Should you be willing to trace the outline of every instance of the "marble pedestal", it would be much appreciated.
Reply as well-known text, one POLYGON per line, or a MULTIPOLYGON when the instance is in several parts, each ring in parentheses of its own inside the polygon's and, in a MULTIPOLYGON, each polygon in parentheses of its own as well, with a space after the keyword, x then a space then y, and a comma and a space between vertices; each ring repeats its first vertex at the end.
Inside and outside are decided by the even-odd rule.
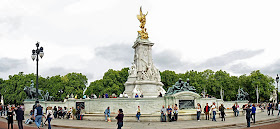
POLYGON ((127 82, 123 85, 125 85, 125 89, 124 93, 126 93, 129 97, 130 98, 134 98, 136 94, 136 93, 140 96, 142 93, 145 99, 146 98, 155 98, 159 96, 160 92, 164 95, 165 94, 165 90, 162 88, 163 84, 164 83, 154 81, 150 81, 146 80, 148 81, 141 81, 127 82))

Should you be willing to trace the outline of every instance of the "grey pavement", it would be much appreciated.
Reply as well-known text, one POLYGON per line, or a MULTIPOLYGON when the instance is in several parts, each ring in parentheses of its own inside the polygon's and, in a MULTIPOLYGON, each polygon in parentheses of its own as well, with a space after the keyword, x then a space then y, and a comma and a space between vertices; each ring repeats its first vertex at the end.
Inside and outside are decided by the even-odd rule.
MULTIPOLYGON (((236 125, 240 127, 241 128, 245 128, 246 126, 246 121, 245 116, 242 115, 238 117, 231 117, 227 118, 226 116, 226 121, 220 121, 222 120, 218 117, 216 122, 209 120, 203 120, 199 121, 193 120, 186 121, 168 122, 124 122, 124 127, 122 128, 129 129, 170 129, 195 128, 206 128, 211 126, 212 127, 226 127, 232 125, 236 125)), ((65 127, 84 128, 103 128, 110 129, 110 128, 114 129, 118 126, 116 126, 116 122, 94 121, 82 120, 72 120, 60 119, 56 119, 52 121, 52 125, 65 127)), ((261 112, 256 115, 256 122, 267 121, 271 119, 280 119, 278 116, 268 116, 265 112, 261 112)), ((251 126, 254 126, 253 122, 251 126)))
MULTIPOLYGON (((216 122, 209 120, 203 120, 199 121, 193 120, 184 121, 170 122, 124 122, 124 129, 173 129, 194 128, 226 128, 246 128, 246 121, 245 116, 242 115, 238 117, 226 117, 226 121, 221 121, 220 116, 216 116, 217 122, 216 122)), ((51 121, 52 129, 66 129, 64 128, 71 129, 113 129, 117 128, 116 122, 95 121, 81 120, 56 119, 55 119, 51 121)), ((256 118, 256 124, 251 124, 252 127, 267 124, 271 124, 276 122, 280 122, 280 117, 276 115, 274 116, 268 116, 265 111, 260 113, 257 113, 256 118)), ((35 127, 34 123, 29 126, 31 126, 35 127)), ((1 119, 0 121, 6 121, 5 119, 1 119)), ((47 129, 47 125, 43 127, 47 129)))

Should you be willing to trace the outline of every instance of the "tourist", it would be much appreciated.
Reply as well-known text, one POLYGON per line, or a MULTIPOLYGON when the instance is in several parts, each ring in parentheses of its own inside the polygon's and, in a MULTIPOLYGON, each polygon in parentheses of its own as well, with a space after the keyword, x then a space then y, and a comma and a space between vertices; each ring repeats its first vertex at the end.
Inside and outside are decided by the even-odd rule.
POLYGON ((8 127, 8 129, 10 128, 10 124, 11 125, 11 129, 13 129, 13 115, 14 115, 11 107, 9 107, 7 113, 8 127))
POLYGON ((167 110, 166 108, 169 120, 170 123, 172 120, 171 118, 172 114, 172 107, 171 109, 169 104, 167 110))
POLYGON ((237 111, 235 104, 232 106, 232 110, 234 111, 234 116, 236 117, 237 116, 237 112, 236 109, 237 111))
POLYGON ((1 103, 0 106, 0 113, 2 117, 3 108, 3 105, 1 103))
POLYGON ((135 98, 138 98, 139 97, 137 93, 136 92, 135 98))
POLYGON ((36 126, 39 128, 41 124, 43 112, 43 110, 40 104, 37 104, 37 108, 36 106, 34 113, 35 121, 36 126))
POLYGON ((54 118, 57 118, 57 111, 58 111, 56 106, 55 105, 53 111, 54 109, 54 118))
POLYGON ((215 114, 216 116, 216 109, 215 102, 213 102, 213 106, 212 104, 211 108, 213 116, 212 121, 216 121, 215 114))
POLYGON ((105 98, 109 98, 109 96, 107 92, 105 95, 105 98))
POLYGON ((128 97, 127 93, 124 93, 123 97, 125 98, 129 98, 128 97))
POLYGON ((119 98, 123 98, 123 94, 121 94, 120 93, 119 98))
POLYGON ((124 118, 123 110, 121 109, 119 109, 118 113, 119 111, 119 113, 117 117, 116 116, 118 128, 116 129, 121 129, 121 128, 123 125, 123 116, 124 118))
POLYGON ((222 103, 219 109, 220 113, 221 111, 221 116, 222 120, 220 121, 225 121, 225 108, 222 103))
POLYGON ((70 106, 70 108, 67 112, 67 119, 72 118, 71 116, 72 112, 72 108, 70 106))
POLYGON ((255 118, 256 108, 254 103, 252 107, 252 111, 251 116, 252 114, 251 119, 252 117, 254 124, 255 122, 255 118))
POLYGON ((271 112, 272 116, 274 116, 273 112, 275 107, 275 105, 272 101, 271 106, 271 112))
POLYGON ((108 121, 108 117, 110 120, 110 107, 107 107, 105 111, 104 110, 105 117, 105 121, 108 121))
POLYGON ((54 116, 53 115, 52 107, 47 107, 47 113, 46 111, 47 118, 46 118, 48 122, 48 129, 51 129, 51 124, 50 124, 52 119, 53 119, 54 116))
POLYGON ((162 97, 162 93, 160 91, 159 97, 162 97))
POLYGON ((268 103, 267 108, 268 117, 270 115, 270 111, 272 107, 272 104, 270 103, 268 103))
POLYGON ((177 104, 175 104, 174 111, 173 115, 174 113, 174 121, 177 121, 178 117, 178 109, 177 104))
POLYGON ((136 113, 137 111, 136 116, 138 120, 138 122, 140 122, 140 118, 141 114, 140 112, 141 110, 139 105, 136 111, 136 113))
POLYGON ((247 128, 248 127, 250 127, 250 123, 251 113, 250 105, 247 105, 246 112, 247 128))
POLYGON ((78 99, 78 95, 76 93, 75 98, 76 99, 78 99))
POLYGON ((161 111, 160 110, 161 114, 161 122, 166 122, 166 109, 163 104, 161 111))
POLYGON ((80 120, 83 120, 83 117, 85 114, 86 113, 84 107, 82 107, 80 113, 80 120))
POLYGON ((278 108, 278 117, 280 114, 280 103, 279 101, 278 108))
POLYGON ((24 120, 24 111, 23 110, 19 105, 16 109, 15 107, 16 119, 18 122, 18 127, 19 129, 23 129, 22 120, 24 120))
POLYGON ((143 95, 143 92, 140 96, 140 98, 141 98, 145 97, 143 95))
POLYGON ((239 115, 240 108, 238 104, 236 104, 236 110, 237 118, 239 115))
POLYGON ((210 115, 209 117, 210 107, 210 105, 209 107, 207 102, 206 105, 204 109, 205 117, 206 115, 206 120, 209 120, 210 115))
POLYGON ((77 106, 76 116, 77 120, 80 120, 80 112, 81 110, 79 106, 77 106))
POLYGON ((197 108, 196 106, 197 112, 197 120, 200 121, 200 116, 202 109, 201 111, 201 106, 198 102, 197 104, 197 108))
POLYGON ((64 120, 64 118, 67 113, 67 107, 64 107, 64 109, 62 109, 63 118, 64 120))

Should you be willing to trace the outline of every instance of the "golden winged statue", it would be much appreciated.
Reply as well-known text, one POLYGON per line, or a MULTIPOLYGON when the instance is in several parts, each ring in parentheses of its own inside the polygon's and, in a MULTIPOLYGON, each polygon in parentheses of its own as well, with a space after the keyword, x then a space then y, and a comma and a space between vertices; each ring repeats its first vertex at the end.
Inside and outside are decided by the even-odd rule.
POLYGON ((141 39, 148 39, 149 37, 148 36, 148 32, 147 34, 145 26, 146 22, 146 16, 148 13, 148 12, 145 14, 142 13, 142 5, 140 8, 140 15, 137 15, 137 18, 140 22, 140 26, 139 26, 141 29, 142 30, 137 32, 139 33, 141 39))

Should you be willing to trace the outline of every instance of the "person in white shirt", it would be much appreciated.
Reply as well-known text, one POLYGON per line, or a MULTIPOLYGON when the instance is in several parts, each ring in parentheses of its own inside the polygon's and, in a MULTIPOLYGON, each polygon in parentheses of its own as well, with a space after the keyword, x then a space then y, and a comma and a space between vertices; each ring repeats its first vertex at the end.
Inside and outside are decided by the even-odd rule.
POLYGON ((53 120, 53 114, 52 107, 47 107, 47 114, 46 112, 48 123, 48 129, 51 129, 51 123, 50 125, 52 118, 53 120))
POLYGON ((201 106, 198 102, 197 106, 196 110, 197 108, 197 120, 200 121, 200 116, 202 109, 201 111, 201 106))
POLYGON ((216 109, 215 102, 213 102, 213 106, 212 104, 211 108, 213 116, 212 121, 216 121, 215 114, 216 116, 216 109))

